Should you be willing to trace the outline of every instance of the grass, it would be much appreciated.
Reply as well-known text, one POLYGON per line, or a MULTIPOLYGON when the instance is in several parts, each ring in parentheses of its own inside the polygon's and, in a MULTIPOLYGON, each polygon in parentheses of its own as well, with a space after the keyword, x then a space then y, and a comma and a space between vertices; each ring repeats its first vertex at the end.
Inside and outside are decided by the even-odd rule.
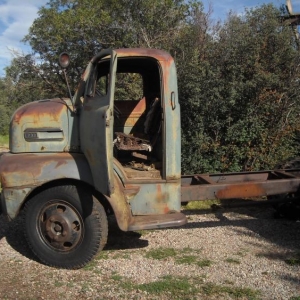
POLYGON ((186 255, 175 259, 175 262, 178 264, 189 264, 187 265, 195 264, 197 261, 197 256, 191 255, 186 255))
POLYGON ((64 285, 64 283, 60 281, 58 281, 56 280, 54 284, 55 287, 60 287, 64 285))
POLYGON ((175 258, 175 262, 178 264, 189 264, 187 265, 195 264, 201 268, 211 266, 212 263, 213 262, 207 259, 201 259, 199 260, 197 256, 191 255, 184 255, 184 256, 177 258, 175 258))
POLYGON ((198 260, 196 263, 199 267, 204 268, 202 267, 207 267, 211 266, 212 262, 211 260, 205 259, 201 259, 203 260, 198 260))
POLYGON ((87 271, 91 271, 94 270, 95 267, 99 264, 99 260, 104 259, 108 259, 109 257, 109 251, 101 251, 96 257, 83 267, 83 270, 87 271))
POLYGON ((223 286, 211 283, 205 284, 207 285, 202 286, 202 290, 205 294, 209 296, 216 295, 228 294, 230 296, 237 299, 249 299, 253 300, 255 299, 259 299, 260 292, 259 291, 248 288, 243 288, 228 286, 223 286))
POLYGON ((192 295, 198 292, 198 290, 187 278, 183 277, 164 276, 160 280, 153 282, 142 284, 136 286, 139 290, 144 291, 151 294, 157 294, 168 293, 174 299, 191 299, 192 295))
POLYGON ((89 283, 88 282, 84 282, 81 287, 81 292, 84 293, 88 292, 90 290, 89 283))
POLYGON ((111 279, 113 279, 115 281, 122 281, 123 277, 120 275, 116 273, 114 273, 111 275, 111 279))
POLYGON ((213 262, 207 259, 199 258, 199 255, 194 255, 199 253, 193 249, 189 248, 185 248, 181 250, 176 250, 172 248, 157 248, 159 249, 154 249, 147 252, 145 256, 148 258, 156 259, 160 260, 168 258, 174 258, 176 264, 186 264, 190 265, 194 264, 200 267, 207 267, 211 265, 212 263, 213 262))
POLYGON ((225 261, 229 263, 238 264, 240 264, 241 263, 239 259, 231 258, 227 258, 225 261))
POLYGON ((68 288, 69 286, 71 288, 75 286, 74 282, 69 282, 66 284, 68 288))
POLYGON ((146 258, 159 259, 159 260, 164 259, 171 257, 172 257, 176 256, 176 252, 175 249, 171 248, 159 248, 151 250, 146 253, 146 258))
POLYGON ((130 252, 115 252, 117 253, 113 255, 112 258, 115 259, 130 259, 130 252))
POLYGON ((218 200, 208 200, 204 201, 193 201, 189 202, 186 206, 182 206, 182 209, 185 210, 208 210, 212 209, 212 207, 218 206, 220 205, 220 201, 218 200))
POLYGON ((248 249, 243 248, 241 249, 237 252, 235 254, 238 256, 242 257, 246 256, 249 251, 248 249))
MULTIPOLYGON (((234 299, 245 299, 254 300, 259 299, 260 293, 259 291, 248 288, 243 288, 225 285, 219 285, 212 283, 208 283, 204 284, 202 278, 194 277, 184 277, 167 275, 162 277, 157 281, 141 284, 135 284, 116 274, 111 277, 111 278, 119 282, 121 288, 129 290, 139 290, 154 295, 158 295, 162 298, 166 296, 170 299, 192 299, 201 295, 211 298, 215 296, 223 296, 227 295, 234 299), (112 277, 116 275, 116 279, 112 277)), ((297 298, 289 300, 298 300, 297 298)))
POLYGON ((4 135, 0 135, 0 146, 5 146, 6 148, 9 144, 9 137, 8 135, 2 136, 4 135))
POLYGON ((298 253, 294 253, 296 254, 292 257, 285 260, 285 262, 289 265, 293 266, 297 266, 300 265, 300 252, 298 253))

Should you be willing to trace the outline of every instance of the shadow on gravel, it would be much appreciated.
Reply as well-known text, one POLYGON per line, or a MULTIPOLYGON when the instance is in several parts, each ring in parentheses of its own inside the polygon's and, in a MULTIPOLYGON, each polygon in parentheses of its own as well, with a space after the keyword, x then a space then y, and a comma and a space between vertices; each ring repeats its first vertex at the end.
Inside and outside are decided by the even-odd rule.
MULTIPOLYGON (((258 239, 263 239, 273 244, 281 247, 289 252, 300 252, 300 222, 298 221, 274 217, 274 209, 268 205, 260 205, 255 206, 228 208, 221 208, 214 210, 199 211, 195 210, 189 210, 183 211, 188 217, 193 215, 214 214, 216 220, 208 221, 189 221, 186 225, 180 228, 198 228, 231 227, 234 232, 240 236, 247 234, 258 239), (248 229, 249 231, 245 232, 244 228, 248 229)), ((272 259, 281 260, 287 259, 282 254, 274 253, 266 253, 263 248, 260 255, 268 257, 272 259)), ((256 244, 259 245, 259 240, 256 244)))
POLYGON ((114 217, 113 216, 109 216, 108 220, 109 224, 109 232, 107 245, 105 246, 104 250, 115 250, 136 249, 143 248, 148 246, 148 240, 142 239, 142 234, 139 232, 125 232, 121 230, 120 230, 114 217))
POLYGON ((0 217, 0 240, 4 237, 6 238, 7 242, 11 247, 22 255, 26 257, 31 260, 38 261, 38 260, 32 252, 29 247, 25 238, 23 227, 24 229, 22 215, 18 216, 17 218, 10 222, 1 214, 0 217))

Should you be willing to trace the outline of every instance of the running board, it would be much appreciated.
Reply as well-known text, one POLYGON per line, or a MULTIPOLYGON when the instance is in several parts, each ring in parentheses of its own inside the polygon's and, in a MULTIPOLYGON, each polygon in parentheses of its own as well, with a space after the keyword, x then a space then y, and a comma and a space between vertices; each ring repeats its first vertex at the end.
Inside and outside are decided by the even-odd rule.
POLYGON ((187 221, 186 217, 183 213, 178 212, 174 213, 157 215, 149 215, 137 216, 133 216, 132 221, 128 228, 128 231, 142 230, 147 229, 157 229, 169 227, 174 227, 181 226, 187 223, 187 221))

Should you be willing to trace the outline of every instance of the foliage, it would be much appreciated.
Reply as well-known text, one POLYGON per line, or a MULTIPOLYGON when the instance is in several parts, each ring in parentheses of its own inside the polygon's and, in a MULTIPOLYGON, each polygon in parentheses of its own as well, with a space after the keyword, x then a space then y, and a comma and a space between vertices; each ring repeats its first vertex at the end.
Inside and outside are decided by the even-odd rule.
POLYGON ((191 201, 186 204, 187 205, 182 206, 182 210, 211 210, 212 208, 219 207, 221 203, 220 200, 204 200, 206 201, 200 200, 202 201, 191 201))
MULTIPOLYGON (((245 11, 241 16, 230 14, 224 23, 213 23, 210 19, 211 9, 205 14, 203 4, 198 0, 185 1, 181 0, 148 0, 142 1, 122 0, 50 0, 47 6, 40 8, 38 17, 23 40, 30 44, 34 53, 30 55, 18 55, 6 70, 6 77, 0 80, 1 93, 0 100, 0 134, 7 133, 9 118, 14 109, 24 103, 43 98, 68 97, 67 90, 63 75, 57 64, 59 53, 66 51, 71 55, 71 64, 68 73, 72 92, 74 92, 80 76, 89 59, 103 47, 146 47, 163 49, 170 52, 175 58, 178 72, 179 92, 182 114, 182 168, 184 173, 254 170, 272 168, 277 162, 296 155, 299 151, 297 138, 300 125, 298 119, 299 103, 299 54, 292 30, 280 22, 279 16, 285 13, 282 9, 278 9, 271 5, 265 5, 245 11)), ((120 87, 118 91, 121 98, 129 87, 119 78, 120 87)), ((130 93, 139 99, 138 89, 130 93)))
POLYGON ((6 87, 8 87, 10 83, 9 80, 5 79, 0 79, 0 89, 2 93, 0 97, 0 135, 7 135, 8 131, 8 127, 10 119, 10 116, 13 111, 13 106, 10 102, 10 90, 6 87))
POLYGON ((271 5, 264 5, 259 8, 247 11, 244 16, 230 15, 225 24, 218 29, 214 38, 206 42, 206 46, 197 47, 196 41, 189 60, 179 71, 180 97, 183 116, 182 120, 183 136, 183 168, 185 172, 235 171, 265 169, 271 167, 284 158, 294 156, 298 150, 295 146, 295 135, 299 128, 298 115, 300 100, 297 92, 299 88, 299 69, 298 65, 299 53, 296 48, 294 39, 289 28, 279 23, 280 11, 271 5))
POLYGON ((169 50, 176 37, 181 23, 185 18, 189 7, 181 0, 169 0, 165 1, 155 0, 134 1, 128 0, 121 1, 113 0, 82 0, 78 1, 68 0, 50 0, 48 6, 40 8, 39 17, 34 22, 27 36, 23 40, 29 43, 42 62, 43 73, 59 73, 57 63, 59 54, 65 51, 71 55, 72 64, 68 75, 72 78, 71 82, 73 90, 77 81, 88 61, 103 48, 136 47, 154 47, 169 50))
POLYGON ((7 135, 0 135, 0 148, 1 146, 8 147, 9 143, 9 136, 7 135))

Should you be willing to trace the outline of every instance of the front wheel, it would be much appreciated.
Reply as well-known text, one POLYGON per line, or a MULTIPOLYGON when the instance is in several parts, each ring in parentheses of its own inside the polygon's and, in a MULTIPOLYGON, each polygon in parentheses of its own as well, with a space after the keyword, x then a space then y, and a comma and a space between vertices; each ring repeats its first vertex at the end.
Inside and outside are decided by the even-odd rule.
POLYGON ((80 268, 90 261, 97 252, 103 249, 107 241, 108 229, 107 218, 103 207, 97 200, 93 198, 92 194, 80 187, 68 185, 69 186, 59 186, 47 189, 33 197, 26 206, 25 211, 25 235, 29 245, 36 256, 45 264, 61 268, 72 269, 80 268))

